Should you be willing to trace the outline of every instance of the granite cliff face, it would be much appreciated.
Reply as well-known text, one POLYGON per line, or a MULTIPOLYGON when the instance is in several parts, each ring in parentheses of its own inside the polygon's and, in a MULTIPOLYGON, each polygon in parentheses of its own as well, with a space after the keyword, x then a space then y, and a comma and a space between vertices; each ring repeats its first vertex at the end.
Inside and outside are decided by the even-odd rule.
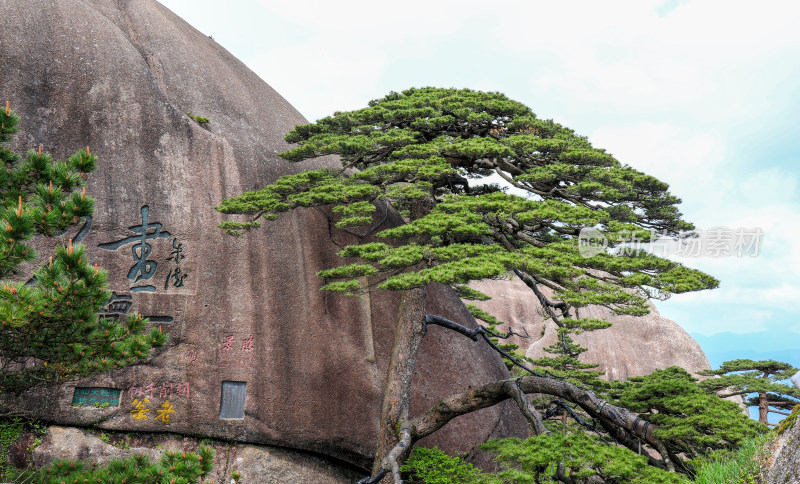
MULTIPOLYGON (((10 404, 34 408, 39 416, 51 422, 126 431, 166 432, 310 450, 366 468, 374 450, 381 395, 399 301, 397 294, 377 294, 360 300, 322 294, 316 271, 337 264, 338 244, 352 242, 345 234, 329 230, 328 221, 319 211, 298 211, 240 239, 226 236, 216 227, 223 217, 212 209, 221 199, 268 184, 283 174, 306 168, 337 165, 334 158, 290 166, 275 154, 287 148, 282 135, 304 119, 283 98, 225 50, 153 0, 0 0, 0 94, 21 116, 21 130, 12 149, 23 151, 40 146, 60 158, 87 144, 99 158, 99 170, 88 177, 88 192, 97 199, 94 217, 60 237, 84 243, 92 260, 108 270, 113 297, 104 311, 111 317, 140 312, 170 335, 169 346, 146 363, 26 397, 10 404), (189 112, 211 119, 203 127, 185 115, 189 112)), ((499 358, 487 349, 442 328, 433 328, 425 339, 417 366, 412 414, 454 391, 508 376, 499 358)), ((486 438, 525 433, 525 422, 506 404, 455 420, 427 443, 454 452, 470 452, 486 438)), ((451 290, 433 286, 429 292, 428 310, 462 322, 472 320, 451 290)), ((40 256, 46 259, 55 241, 41 241, 40 256)))
MULTIPOLYGON (((651 313, 641 317, 615 315, 608 309, 601 307, 589 307, 581 310, 581 317, 604 319, 614 324, 609 328, 574 336, 575 341, 589 349, 581 357, 582 361, 600 364, 598 369, 605 372, 606 378, 622 380, 632 376, 646 375, 656 370, 675 365, 682 367, 691 373, 710 368, 709 361, 697 342, 676 323, 662 316, 651 305, 651 313)), ((543 309, 533 293, 521 280, 515 278, 510 280, 487 280, 474 283, 470 285, 494 298, 490 300, 472 303, 507 323, 518 332, 526 331, 530 338, 511 337, 511 341, 523 349, 528 357, 539 358, 547 355, 543 349, 556 342, 556 325, 551 321, 545 321, 543 309)), ((547 288, 541 288, 549 298, 553 293, 547 288)))
POLYGON ((769 443, 767 448, 771 457, 762 475, 765 483, 772 484, 787 484, 800 482, 800 426, 797 422, 800 409, 796 407, 791 416, 784 422, 784 429, 782 433, 769 443))

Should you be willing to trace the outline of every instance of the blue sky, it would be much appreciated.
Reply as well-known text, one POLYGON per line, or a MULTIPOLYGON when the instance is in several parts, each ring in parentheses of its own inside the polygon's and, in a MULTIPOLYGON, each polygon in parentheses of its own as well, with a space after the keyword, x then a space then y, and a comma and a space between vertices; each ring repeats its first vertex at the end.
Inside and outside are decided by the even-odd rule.
POLYGON ((236 55, 312 121, 338 110, 356 109, 388 92, 415 86, 463 87, 499 91, 531 107, 540 117, 553 119, 572 128, 624 162, 668 182, 681 199, 685 218, 704 230, 719 227, 760 229, 765 233, 757 257, 686 258, 684 262, 722 280, 717 290, 675 296, 656 305, 662 314, 678 322, 701 343, 714 366, 733 358, 781 359, 800 367, 800 197, 798 182, 800 168, 800 35, 796 34, 800 5, 795 2, 672 1, 568 2, 508 1, 497 3, 481 1, 258 1, 162 0, 163 4, 236 55))

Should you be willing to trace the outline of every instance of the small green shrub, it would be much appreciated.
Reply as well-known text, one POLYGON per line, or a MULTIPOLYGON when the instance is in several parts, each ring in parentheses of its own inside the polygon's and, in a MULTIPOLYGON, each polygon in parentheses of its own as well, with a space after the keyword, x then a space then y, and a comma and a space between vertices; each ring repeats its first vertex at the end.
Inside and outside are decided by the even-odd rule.
POLYGON ((198 115, 194 115, 190 112, 189 111, 186 115, 196 122, 201 125, 205 124, 209 122, 209 119, 198 115))
POLYGON ((13 443, 17 441, 25 425, 20 418, 16 418, 6 421, 0 422, 0 478, 5 480, 12 476, 10 474, 12 467, 8 463, 10 447, 13 443))
POLYGON ((460 457, 452 457, 435 447, 431 449, 417 447, 401 467, 401 471, 409 473, 412 479, 428 484, 498 484, 503 482, 492 475, 484 473, 479 469, 465 462, 460 457))
POLYGON ((195 452, 168 452, 156 463, 151 463, 148 457, 140 454, 124 459, 111 461, 105 467, 74 460, 57 460, 47 467, 40 470, 34 482, 46 484, 60 484, 66 482, 91 482, 141 484, 158 484, 162 483, 181 484, 193 484, 212 470, 214 451, 208 447, 202 446, 195 452))

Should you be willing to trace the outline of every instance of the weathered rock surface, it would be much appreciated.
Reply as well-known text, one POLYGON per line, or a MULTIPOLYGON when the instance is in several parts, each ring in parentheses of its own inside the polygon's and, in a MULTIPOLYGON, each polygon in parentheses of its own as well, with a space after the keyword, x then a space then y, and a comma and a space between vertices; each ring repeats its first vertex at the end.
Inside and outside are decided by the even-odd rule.
MULTIPOLYGON (((230 482, 231 472, 236 471, 241 474, 240 482, 244 484, 251 483, 278 484, 297 483, 341 484, 352 483, 364 475, 345 464, 302 452, 274 447, 245 444, 233 444, 217 441, 207 441, 204 443, 215 450, 214 468, 205 480, 222 483, 230 482)), ((127 434, 128 439, 118 435, 103 435, 108 443, 99 438, 99 432, 94 435, 77 428, 50 426, 40 444, 32 450, 30 458, 35 467, 40 468, 57 459, 77 459, 104 464, 113 459, 120 459, 139 454, 148 456, 153 461, 157 461, 166 452, 196 451, 200 444, 197 439, 166 434, 127 434)))
MULTIPOLYGON (((675 322, 662 316, 651 305, 651 313, 641 317, 615 315, 608 309, 601 307, 589 307, 581 310, 581 317, 605 319, 614 324, 609 328, 574 336, 575 341, 588 349, 581 357, 582 361, 600 364, 598 369, 605 372, 606 378, 622 380, 632 376, 644 375, 674 365, 682 367, 691 373, 710 368, 708 360, 698 343, 675 322)), ((524 350, 528 357, 539 358, 547 355, 543 349, 556 342, 556 325, 551 321, 547 321, 542 307, 532 291, 518 278, 507 280, 489 280, 473 283, 472 287, 494 298, 487 301, 473 303, 507 323, 519 333, 527 332, 529 339, 514 336, 509 340, 524 350)), ((549 298, 553 294, 547 287, 542 290, 549 298)))
MULTIPOLYGON (((292 166, 275 155, 288 147, 281 137, 304 119, 284 99, 224 49, 152 0, 0 0, 0 93, 23 118, 14 149, 22 152, 40 146, 61 158, 88 144, 99 159, 99 171, 90 175, 88 192, 97 198, 95 217, 60 238, 81 240, 93 261, 109 270, 109 283, 115 295, 105 311, 112 316, 141 312, 170 335, 170 344, 149 362, 23 398, 10 404, 34 410, 39 417, 55 423, 131 431, 165 432, 310 450, 367 468, 374 450, 381 395, 399 301, 398 294, 376 294, 360 300, 322 294, 316 271, 337 264, 338 244, 352 242, 349 235, 329 229, 327 218, 317 210, 298 211, 240 239, 226 236, 215 226, 224 218, 212 209, 224 198, 271 182, 281 175, 302 169, 338 164, 333 158, 292 166), (202 127, 186 116, 187 111, 211 119, 202 127)), ((447 394, 508 375, 496 354, 458 335, 434 327, 422 345, 411 412, 417 412, 447 394)), ((525 433, 525 422, 514 412, 504 418, 505 404, 455 421, 427 441, 451 452, 470 452, 487 437, 525 433)), ((452 291, 434 287, 428 302, 430 310, 467 323, 471 319, 452 291)), ((41 242, 40 255, 46 260, 53 242, 41 242)))
POLYGON ((795 410, 792 417, 787 417, 792 419, 793 425, 776 438, 771 447, 771 465, 765 470, 766 484, 793 484, 800 483, 800 424, 797 423, 797 418, 800 411, 795 410))

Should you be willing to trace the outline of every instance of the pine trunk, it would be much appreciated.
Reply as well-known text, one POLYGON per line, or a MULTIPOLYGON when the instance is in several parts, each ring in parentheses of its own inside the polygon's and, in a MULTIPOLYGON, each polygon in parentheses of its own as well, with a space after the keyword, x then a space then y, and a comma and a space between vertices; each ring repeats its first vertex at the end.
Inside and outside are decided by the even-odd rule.
POLYGON ((759 393, 759 422, 763 424, 768 424, 768 415, 769 407, 766 393, 759 393))
MULTIPOLYGON (((423 287, 409 290, 405 292, 400 308, 393 349, 384 387, 384 393, 377 447, 372 472, 373 476, 379 471, 383 458, 398 443, 398 431, 408 419, 410 393, 412 378, 420 344, 425 333, 424 320, 427 290, 423 287)), ((381 482, 391 482, 391 473, 381 482)))

